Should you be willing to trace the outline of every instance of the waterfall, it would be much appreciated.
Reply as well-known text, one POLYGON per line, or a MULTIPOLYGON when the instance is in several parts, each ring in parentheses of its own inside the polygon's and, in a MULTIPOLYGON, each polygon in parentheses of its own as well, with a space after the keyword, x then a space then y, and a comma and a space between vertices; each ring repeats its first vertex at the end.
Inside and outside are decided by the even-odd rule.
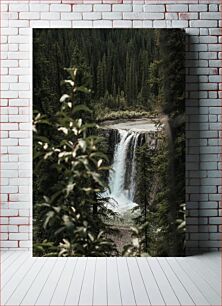
POLYGON ((117 204, 117 208, 116 210, 120 212, 125 210, 130 209, 136 205, 133 201, 134 199, 135 191, 136 183, 135 185, 136 175, 136 162, 135 158, 136 154, 136 149, 138 142, 139 137, 139 133, 131 131, 122 130, 118 130, 120 140, 115 144, 115 148, 113 162, 111 169, 109 173, 109 188, 110 192, 109 197, 114 200, 117 204), (127 158, 129 150, 132 150, 131 158, 130 162, 132 162, 128 170, 127 168, 127 158), (128 191, 126 188, 126 178, 129 174, 129 178, 128 191))

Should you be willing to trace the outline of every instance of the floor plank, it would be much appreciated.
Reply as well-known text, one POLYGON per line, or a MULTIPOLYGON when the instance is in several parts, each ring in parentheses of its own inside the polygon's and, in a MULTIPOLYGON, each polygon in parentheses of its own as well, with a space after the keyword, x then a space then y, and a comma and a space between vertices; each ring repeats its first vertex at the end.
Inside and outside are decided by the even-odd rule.
POLYGON ((77 262, 75 267, 67 293, 66 299, 65 300, 64 305, 78 305, 83 281, 86 269, 87 259, 88 258, 80 257, 82 258, 77 258, 77 262))
POLYGON ((45 260, 41 258, 41 260, 36 261, 31 267, 20 283, 18 285, 10 297, 7 301, 6 305, 20 305, 21 302, 24 296, 29 289, 31 284, 33 283, 38 274, 39 274, 45 263, 45 260))
POLYGON ((207 300, 199 290, 196 285, 192 280, 189 275, 187 275, 178 263, 175 258, 171 257, 170 256, 167 260, 175 274, 176 274, 180 277, 179 278, 184 285, 187 291, 196 305, 209 305, 208 301, 207 300))
POLYGON ((6 273, 2 272, 2 279, 5 281, 1 282, 1 290, 9 283, 15 274, 16 276, 18 272, 19 274, 19 269, 22 269, 22 266, 27 263, 26 262, 27 259, 30 258, 30 255, 26 253, 21 255, 16 262, 7 269, 6 273))
POLYGON ((117 259, 117 263, 118 275, 120 286, 121 295, 122 305, 136 305, 135 295, 133 289, 127 264, 126 260, 127 259, 123 257, 117 259))
POLYGON ((70 285, 76 266, 77 262, 77 258, 68 258, 66 262, 66 264, 62 274, 60 278, 55 291, 54 292, 50 305, 64 305, 67 295, 70 285), (66 286, 63 285, 66 284, 66 286))
POLYGON ((163 297, 166 303, 166 304, 173 305, 178 305, 180 304, 178 299, 176 295, 174 290, 166 277, 158 262, 156 258, 148 258, 147 261, 152 271, 157 282, 163 297))
POLYGON ((17 259, 18 259, 22 256, 23 256, 22 252, 15 252, 17 253, 13 256, 10 256, 6 261, 4 265, 2 265, 2 269, 1 273, 5 273, 9 267, 10 267, 15 264, 16 264, 17 259))
POLYGON ((41 270, 38 274, 35 279, 32 283, 30 287, 24 296, 21 302, 21 305, 35 305, 38 298, 41 293, 41 292, 46 284, 47 280, 48 280, 49 276, 52 272, 52 270, 55 266, 56 262, 56 260, 52 258, 45 258, 43 266, 41 270))
POLYGON ((94 284, 93 299, 93 305, 107 305, 107 279, 106 262, 106 258, 98 258, 96 259, 95 276, 94 284))
POLYGON ((212 287, 202 278, 200 273, 197 273, 193 267, 185 260, 181 259, 176 259, 176 260, 180 265, 182 269, 183 269, 185 273, 189 274, 189 275, 195 283, 198 288, 203 295, 210 304, 214 305, 219 305, 220 303, 220 297, 212 287))
POLYGON ((218 269, 218 273, 214 273, 210 268, 208 265, 203 264, 201 260, 199 260, 194 257, 190 257, 187 259, 191 266, 196 272, 200 273, 201 277, 205 279, 211 287, 215 289, 218 294, 222 293, 221 292, 221 269, 218 269))
POLYGON ((164 300, 161 292, 155 278, 153 273, 149 266, 147 261, 146 258, 142 257, 143 258, 137 258, 137 263, 144 281, 144 285, 145 284, 151 305, 165 305, 165 301, 164 300))
POLYGON ((56 261, 56 268, 52 270, 52 271, 47 280, 47 286, 44 286, 42 290, 40 295, 39 295, 35 305, 50 305, 50 303, 56 287, 62 274, 67 259, 65 258, 57 258, 56 261))
POLYGON ((181 305, 195 305, 194 300, 193 302, 192 298, 186 290, 179 278, 178 279, 177 274, 175 274, 168 262, 165 258, 159 258, 157 259, 161 267, 161 268, 169 282, 174 290, 179 301, 181 305))
MULTIPOLYGON (((30 270, 36 263, 30 256, 23 267, 21 265, 20 267, 17 271, 16 274, 14 274, 12 279, 6 285, 5 287, 4 282, 4 277, 2 280, 3 289, 1 291, 1 303, 4 305, 11 296, 16 289, 19 284, 22 283, 26 275, 30 270)), ((13 300, 12 304, 16 305, 13 300)))
POLYGON ((120 285, 118 276, 117 263, 117 258, 107 258, 107 295, 108 305, 122 305, 121 295, 120 290, 120 285))
POLYGON ((135 298, 137 305, 148 305, 151 303, 150 302, 146 288, 144 284, 144 282, 137 264, 136 258, 134 257, 130 257, 128 258, 127 259, 127 264, 130 275, 132 285, 134 292, 135 298))
POLYGON ((96 258, 94 257, 89 257, 87 261, 86 269, 84 277, 80 294, 79 305, 92 305, 93 303, 93 296, 94 282, 95 276, 96 258))

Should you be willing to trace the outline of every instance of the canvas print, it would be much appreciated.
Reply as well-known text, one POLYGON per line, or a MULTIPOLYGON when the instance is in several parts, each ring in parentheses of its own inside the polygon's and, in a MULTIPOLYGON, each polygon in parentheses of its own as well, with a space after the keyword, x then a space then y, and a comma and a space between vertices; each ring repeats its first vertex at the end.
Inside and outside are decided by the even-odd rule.
POLYGON ((33 256, 97 256, 183 256, 185 252, 185 105, 184 99, 185 87, 184 67, 185 33, 179 29, 33 29, 33 256))

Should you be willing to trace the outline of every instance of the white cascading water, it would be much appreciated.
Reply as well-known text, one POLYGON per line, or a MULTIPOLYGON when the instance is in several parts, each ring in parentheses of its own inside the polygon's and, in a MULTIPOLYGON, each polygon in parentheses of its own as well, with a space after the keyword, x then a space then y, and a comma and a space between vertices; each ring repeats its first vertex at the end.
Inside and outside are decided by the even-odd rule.
POLYGON ((135 193, 135 177, 136 173, 135 160, 136 147, 138 142, 139 133, 137 133, 130 131, 122 130, 118 130, 119 136, 120 136, 120 140, 115 146, 114 158, 113 163, 111 167, 112 168, 109 173, 109 186, 110 192, 108 196, 110 197, 111 201, 114 200, 113 206, 115 206, 114 210, 118 212, 123 212, 134 207, 136 204, 133 200, 135 193), (132 143, 133 145, 133 151, 132 164, 130 178, 130 183, 129 190, 125 190, 125 179, 126 171, 127 153, 129 148, 132 143))

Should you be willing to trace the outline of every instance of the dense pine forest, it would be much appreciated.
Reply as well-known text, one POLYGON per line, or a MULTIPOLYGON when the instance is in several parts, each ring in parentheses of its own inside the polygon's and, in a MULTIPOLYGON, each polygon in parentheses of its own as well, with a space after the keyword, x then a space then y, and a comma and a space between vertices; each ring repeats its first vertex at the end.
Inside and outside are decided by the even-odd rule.
POLYGON ((59 30, 35 29, 33 33, 33 141, 33 251, 35 256, 182 256, 185 251, 185 154, 184 83, 184 32, 180 30, 100 29, 59 30), (119 200, 110 201, 114 192, 121 190, 132 205, 123 211, 113 208, 119 200), (149 123, 155 128, 155 132, 146 130, 146 126, 140 131, 113 128, 114 124, 138 124, 149 123), (124 162, 119 159, 124 157, 124 162))

